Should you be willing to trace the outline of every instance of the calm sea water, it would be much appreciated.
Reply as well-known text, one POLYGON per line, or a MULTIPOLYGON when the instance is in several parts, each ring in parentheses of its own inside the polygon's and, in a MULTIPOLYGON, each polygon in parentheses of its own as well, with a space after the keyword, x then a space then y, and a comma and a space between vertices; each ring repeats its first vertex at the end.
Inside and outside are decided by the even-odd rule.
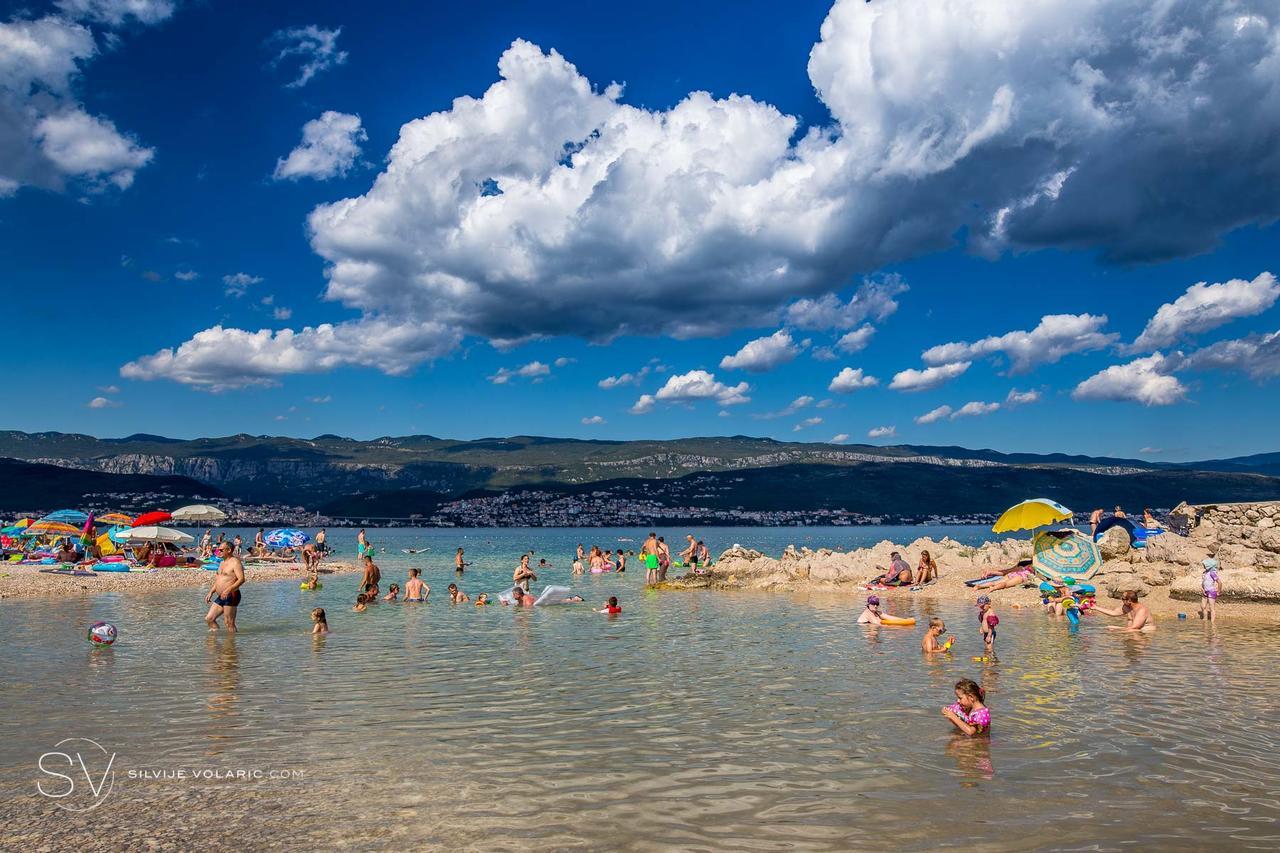
MULTIPOLYGON (((1035 612, 1003 611, 998 662, 982 664, 971 607, 918 599, 893 606, 902 615, 942 616, 961 640, 955 654, 924 661, 917 629, 858 627, 854 594, 645 593, 641 574, 570 577, 567 556, 577 541, 609 545, 608 531, 369 531, 386 548, 431 547, 423 564, 434 599, 427 605, 377 605, 364 615, 349 612, 355 578, 329 577, 319 592, 303 592, 293 581, 248 585, 238 637, 207 635, 200 591, 0 602, 0 814, 7 848, 164 846, 247 849, 268 844, 316 848, 813 850, 961 848, 970 849, 1276 848, 1280 843, 1280 747, 1274 629, 1165 621, 1154 637, 1122 637, 1089 620, 1076 632, 1035 612), (625 613, 612 619, 575 605, 524 611, 449 605, 443 591, 455 575, 444 567, 457 542, 478 560, 461 584, 470 592, 503 588, 520 550, 531 547, 558 566, 545 580, 570 584, 593 604, 617 594, 625 613), (68 813, 37 792, 39 756, 69 737, 90 738, 114 755, 114 785, 91 812, 68 813), (990 739, 959 739, 938 713, 961 676, 984 683, 995 722, 990 739), (120 626, 120 639, 112 649, 94 650, 84 641, 85 626, 100 618, 120 626), (317 605, 329 610, 332 636, 309 637, 308 612, 317 605)), ((842 529, 715 531, 714 552, 735 541, 775 553, 788 543, 849 546, 909 533, 842 529)), ((386 579, 403 581, 405 555, 381 558, 386 579)), ((82 786, 70 800, 78 806, 95 802, 82 786)))

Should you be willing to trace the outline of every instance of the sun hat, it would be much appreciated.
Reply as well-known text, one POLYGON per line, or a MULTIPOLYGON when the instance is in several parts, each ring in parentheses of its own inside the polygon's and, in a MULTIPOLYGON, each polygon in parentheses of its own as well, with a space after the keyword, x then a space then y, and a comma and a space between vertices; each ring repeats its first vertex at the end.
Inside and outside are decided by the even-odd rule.
POLYGON ((867 597, 867 605, 870 606, 874 605, 878 606, 880 603, 878 596, 872 595, 867 597))
POLYGON ((1219 566, 1219 560, 1212 558, 1207 558, 1202 561, 1202 565, 1206 571, 1218 570, 1219 566))

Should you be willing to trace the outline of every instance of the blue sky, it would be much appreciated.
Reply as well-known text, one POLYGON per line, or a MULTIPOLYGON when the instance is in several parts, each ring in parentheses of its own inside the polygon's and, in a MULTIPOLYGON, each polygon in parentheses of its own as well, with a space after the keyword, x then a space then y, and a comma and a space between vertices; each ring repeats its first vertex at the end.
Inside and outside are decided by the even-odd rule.
POLYGON ((9 321, 4 367, 27 403, 8 412, 6 428, 190 436, 233 433, 484 436, 516 433, 625 439, 738 433, 794 440, 957 445, 1184 460, 1276 450, 1280 348, 1275 219, 1280 213, 1280 19, 1269 3, 1174 3, 1158 13, 1137 2, 1005 4, 991 0, 762 3, 544 4, 236 4, 166 0, 69 0, 25 7, 0 20, 0 249, 9 321))

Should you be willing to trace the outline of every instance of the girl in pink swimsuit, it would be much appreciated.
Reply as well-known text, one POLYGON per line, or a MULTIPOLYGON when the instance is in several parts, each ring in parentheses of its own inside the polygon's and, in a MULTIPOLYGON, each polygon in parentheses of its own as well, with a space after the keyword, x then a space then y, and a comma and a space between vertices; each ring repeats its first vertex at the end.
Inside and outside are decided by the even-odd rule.
POLYGON ((991 721, 990 710, 984 705, 985 691, 977 683, 969 679, 962 679, 955 684, 956 702, 942 709, 942 714, 962 733, 970 737, 989 733, 991 721))

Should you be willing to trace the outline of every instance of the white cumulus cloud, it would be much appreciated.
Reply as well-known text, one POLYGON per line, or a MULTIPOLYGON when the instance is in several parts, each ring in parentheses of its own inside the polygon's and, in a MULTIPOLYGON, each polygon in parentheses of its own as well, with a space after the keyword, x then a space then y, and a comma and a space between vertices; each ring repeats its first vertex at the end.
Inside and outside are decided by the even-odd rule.
POLYGON ((889 385, 889 389, 910 392, 929 390, 940 386, 963 374, 972 365, 968 360, 921 369, 909 369, 897 372, 889 385))
POLYGON ((1135 401, 1147 406, 1166 406, 1182 401, 1185 397, 1186 389, 1178 379, 1168 373, 1176 366, 1176 361, 1158 352, 1124 364, 1111 366, 1079 383, 1072 393, 1073 398, 1081 400, 1135 401))
POLYGON ((278 160, 273 175, 276 180, 297 180, 303 178, 325 180, 347 174, 361 153, 361 143, 367 140, 367 132, 362 128, 360 116, 329 110, 304 125, 302 142, 285 157, 278 160))
POLYGON ((650 372, 650 367, 647 365, 635 372, 628 372, 617 375, 612 375, 600 380, 597 384, 599 388, 608 390, 622 386, 631 385, 639 385, 650 372))
POLYGON ((759 419, 775 419, 789 416, 803 409, 808 407, 814 403, 814 397, 807 395, 803 395, 796 398, 785 407, 780 410, 758 414, 753 416, 759 419))
POLYGON ((56 4, 59 10, 67 17, 91 21, 109 26, 119 26, 132 19, 143 25, 152 25, 160 23, 172 16, 176 8, 175 0, 58 0, 56 4))
POLYGON ((242 272, 227 274, 222 277, 226 295, 238 297, 243 296, 250 286, 260 283, 264 280, 262 277, 242 272))
POLYGON ((996 402, 971 401, 965 404, 950 414, 950 419, 954 420, 958 418, 982 416, 993 413, 1001 408, 1001 404, 996 402))
POLYGON ((793 431, 801 431, 808 428, 819 425, 823 423, 823 417, 815 416, 803 420, 793 426, 793 431))
POLYGON ((529 378, 537 381, 551 373, 551 368, 545 363, 535 360, 514 369, 502 367, 493 375, 487 378, 491 383, 499 385, 508 384, 512 378, 529 378))
POLYGON ((873 439, 882 438, 890 438, 896 436, 896 426, 879 426, 868 431, 868 437, 873 439))
POLYGON ((858 288, 846 303, 834 294, 825 294, 818 298, 801 299, 786 307, 784 315, 788 324, 797 328, 817 331, 850 329, 869 319, 879 322, 885 320, 899 308, 896 297, 909 289, 898 275, 890 275, 868 279, 858 288))
MULTIPOLYGON (((1045 0, 1013 4, 1000 0, 836 0, 807 64, 810 81, 831 116, 830 126, 812 128, 751 96, 693 92, 664 110, 624 103, 621 86, 590 82, 561 54, 518 40, 499 57, 497 83, 403 126, 383 171, 364 194, 317 207, 309 218, 312 248, 326 261, 327 298, 362 316, 441 323, 463 334, 510 342, 565 333, 605 341, 622 334, 694 336, 782 321, 792 329, 819 322, 827 304, 790 311, 796 300, 822 300, 857 275, 965 241, 969 248, 992 254, 1052 247, 1098 253, 1105 262, 1149 261, 1203 251, 1231 229, 1280 217, 1280 159, 1272 156, 1280 125, 1280 46, 1275 5, 1259 0, 1180 2, 1045 0)), ((337 55, 336 36, 319 54, 337 55)))
POLYGON ((832 379, 828 386, 829 391, 840 393, 847 393, 864 388, 876 386, 879 382, 877 378, 864 374, 862 368, 855 368, 845 367, 832 379))
POLYGON ((840 444, 848 441, 850 437, 847 433, 838 433, 829 440, 829 443, 840 444))
POLYGON ((1055 363, 1070 354, 1103 348, 1115 342, 1119 335, 1103 333, 1099 330, 1107 323, 1107 316, 1061 314, 1045 316, 1035 328, 1029 331, 1015 331, 999 336, 991 336, 972 343, 954 342, 931 347, 921 355, 925 363, 934 365, 974 359, 996 354, 1004 354, 1010 361, 1010 372, 1014 374, 1026 373, 1041 364, 1055 363))
POLYGON ((581 423, 584 425, 601 425, 607 423, 606 419, 598 415, 587 417, 581 418, 581 423))
POLYGON ((951 407, 947 405, 942 405, 926 413, 919 416, 914 419, 915 423, 923 425, 930 424, 948 417, 954 412, 951 407))
POLYGON ((421 362, 435 359, 452 351, 459 344, 451 329, 435 324, 402 325, 378 318, 342 324, 323 324, 298 330, 261 330, 254 332, 217 326, 202 331, 178 347, 165 349, 124 364, 120 371, 121 377, 137 380, 166 379, 214 392, 256 385, 272 385, 285 375, 327 372, 341 367, 354 366, 374 368, 391 375, 402 375, 421 362))
POLYGON ((642 395, 631 409, 633 413, 641 414, 651 410, 658 401, 670 403, 691 403, 703 400, 711 400, 722 407, 747 403, 751 400, 747 395, 750 390, 749 384, 745 382, 730 386, 717 380, 714 375, 704 370, 693 370, 686 373, 672 375, 654 395, 642 395))
POLYGON ((1220 370, 1241 372, 1260 382, 1280 376, 1280 331, 1251 335, 1244 338, 1221 341, 1187 355, 1179 364, 1179 369, 1204 370, 1220 370))
POLYGON ((726 369, 739 369, 754 372, 766 372, 780 365, 794 360, 801 350, 786 330, 779 330, 771 335, 755 339, 744 345, 736 354, 724 357, 720 363, 720 367, 726 369))
POLYGON ((852 354, 863 350, 869 343, 875 332, 875 327, 867 324, 845 334, 837 340, 836 347, 846 354, 852 354))
POLYGON ((103 396, 98 396, 90 400, 86 405, 90 409, 116 408, 123 404, 103 396))
POLYGON ((1196 334, 1216 328, 1239 318, 1257 315, 1271 308, 1280 297, 1280 284, 1271 272, 1263 272, 1252 280, 1236 279, 1214 284, 1202 282, 1193 285, 1174 301, 1161 306, 1129 349, 1133 352, 1143 352, 1170 346, 1196 334))
POLYGON ((1005 405, 1008 407, 1012 407, 1031 404, 1040 401, 1042 394, 1038 391, 1033 389, 1023 392, 1016 389, 1011 389, 1006 396, 1005 405))

